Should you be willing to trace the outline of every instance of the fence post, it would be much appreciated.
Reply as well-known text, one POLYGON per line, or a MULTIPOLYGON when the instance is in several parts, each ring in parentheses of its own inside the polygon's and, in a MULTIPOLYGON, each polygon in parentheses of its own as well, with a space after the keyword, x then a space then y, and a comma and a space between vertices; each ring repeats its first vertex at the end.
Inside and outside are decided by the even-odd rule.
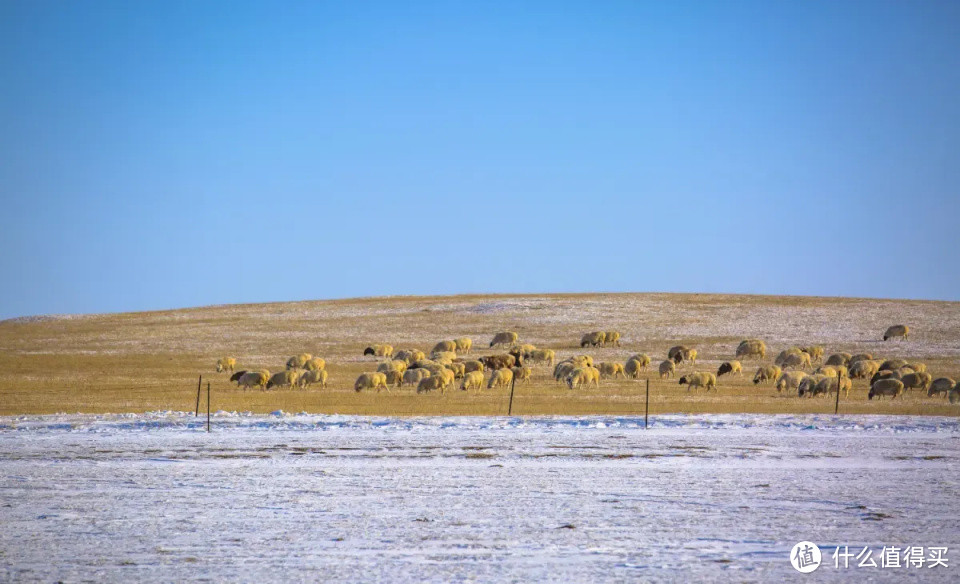
POLYGON ((195 417, 199 415, 199 409, 201 393, 202 375, 200 375, 198 379, 197 395, 196 402, 195 417))
POLYGON ((646 392, 645 409, 644 424, 644 428, 647 429, 648 425, 649 401, 649 395, 650 381, 648 377, 646 380, 646 392))
POLYGON ((509 401, 508 406, 508 416, 512 415, 512 406, 514 394, 515 385, 516 381, 516 376, 514 376, 512 381, 509 401))
POLYGON ((207 429, 208 433, 211 431, 210 426, 210 382, 208 382, 207 387, 207 429))
POLYGON ((841 372, 842 371, 838 370, 837 377, 838 381, 835 408, 835 415, 838 414, 841 383, 841 372))

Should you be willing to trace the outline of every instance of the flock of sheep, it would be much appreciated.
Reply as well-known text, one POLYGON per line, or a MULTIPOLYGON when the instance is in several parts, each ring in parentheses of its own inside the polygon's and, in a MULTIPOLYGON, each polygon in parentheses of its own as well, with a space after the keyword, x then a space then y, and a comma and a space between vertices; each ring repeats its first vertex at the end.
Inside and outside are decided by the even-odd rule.
MULTIPOLYGON (((495 334, 488 346, 504 348, 508 352, 472 358, 473 341, 467 337, 437 342, 428 355, 417 349, 394 350, 392 345, 376 344, 364 348, 363 355, 381 359, 376 370, 360 374, 354 384, 354 391, 387 389, 406 385, 415 387, 418 393, 437 390, 441 392, 458 384, 462 391, 498 388, 529 381, 533 375, 532 365, 553 366, 553 379, 573 389, 592 385, 599 388, 601 378, 639 378, 652 364, 647 354, 635 354, 623 362, 595 362, 591 355, 579 355, 556 362, 556 351, 520 342, 518 333, 509 331, 495 334)), ((823 395, 840 391, 848 394, 854 379, 870 379, 869 399, 902 396, 906 389, 920 389, 930 396, 946 395, 952 404, 960 402, 960 389, 955 381, 947 377, 933 378, 924 364, 897 359, 879 359, 870 354, 833 353, 825 358, 823 346, 791 347, 780 352, 772 365, 760 365, 753 376, 753 384, 772 383, 778 392, 796 392, 800 397, 823 395)), ((236 371, 236 358, 218 359, 217 372, 230 372, 238 387, 267 389, 290 387, 305 388, 315 383, 325 389, 328 377, 325 359, 305 353, 288 358, 284 371, 272 374, 268 370, 236 371)), ((696 371, 680 376, 679 383, 689 390, 717 390, 717 379, 725 375, 744 375, 741 360, 754 359, 761 362, 767 355, 766 343, 759 339, 747 339, 736 347, 733 360, 723 362, 716 372, 696 371)), ((670 348, 658 368, 660 379, 677 376, 677 367, 684 363, 697 364, 697 349, 679 345, 670 348)), ((620 347, 621 334, 616 331, 594 331, 581 336, 580 347, 620 347)), ((910 330, 904 324, 888 328, 882 339, 907 338, 910 330)))

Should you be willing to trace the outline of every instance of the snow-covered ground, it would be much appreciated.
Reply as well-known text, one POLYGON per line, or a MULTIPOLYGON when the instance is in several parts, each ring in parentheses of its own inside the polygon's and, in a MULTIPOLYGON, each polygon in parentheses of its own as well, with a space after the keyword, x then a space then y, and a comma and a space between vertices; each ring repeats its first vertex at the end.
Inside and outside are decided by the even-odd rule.
POLYGON ((259 416, 218 413, 208 435, 202 419, 178 411, 138 415, 72 415, 0 417, 0 581, 175 581, 197 579, 220 581, 599 581, 778 581, 800 577, 787 560, 796 542, 807 539, 823 547, 823 566, 806 578, 812 581, 958 581, 960 558, 960 422, 947 418, 712 415, 706 416, 657 416, 645 431, 642 418, 435 418, 407 419, 306 415, 259 416), (831 555, 838 544, 856 552, 868 545, 877 564, 883 546, 946 546, 949 568, 834 568, 831 555))

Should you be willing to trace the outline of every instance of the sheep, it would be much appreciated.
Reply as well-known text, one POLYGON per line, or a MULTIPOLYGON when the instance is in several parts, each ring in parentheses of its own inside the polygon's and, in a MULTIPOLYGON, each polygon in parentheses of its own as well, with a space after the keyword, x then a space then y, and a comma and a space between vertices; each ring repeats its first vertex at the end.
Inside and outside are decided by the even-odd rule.
POLYGON ((841 365, 833 366, 822 365, 815 370, 813 374, 819 374, 828 377, 836 378, 839 375, 844 378, 849 377, 849 373, 847 368, 841 365))
POLYGON ((305 371, 300 377, 299 382, 300 388, 305 388, 312 383, 319 383, 322 388, 326 388, 326 384, 328 377, 328 371, 321 369, 319 370, 311 370, 305 371))
POLYGON ((805 354, 797 347, 791 347, 791 348, 781 351, 774 360, 774 364, 783 367, 785 362, 789 355, 801 355, 805 354))
POLYGON ((465 365, 462 363, 457 363, 456 362, 443 365, 448 369, 453 372, 456 379, 460 379, 464 376, 466 372, 465 365))
POLYGON ((735 352, 735 358, 738 359, 756 358, 757 360, 761 360, 765 357, 766 351, 766 344, 761 339, 748 339, 741 342, 738 346, 735 352))
POLYGON ((532 375, 532 368, 525 366, 518 366, 511 369, 511 370, 516 381, 522 383, 527 382, 531 379, 532 375))
POLYGON ((455 341, 449 340, 445 340, 437 343, 436 344, 431 351, 431 353, 447 352, 456 353, 456 349, 457 349, 455 341))
POLYGON ((624 369, 625 376, 634 379, 639 379, 641 374, 645 369, 644 365, 638 360, 634 358, 628 359, 623 367, 624 369))
POLYGON ((396 352, 393 356, 393 360, 403 360, 410 366, 414 365, 418 361, 425 359, 426 355, 421 351, 414 349, 404 349, 396 352))
POLYGON ((464 372, 467 373, 473 372, 475 371, 484 372, 485 368, 484 364, 478 360, 463 361, 464 368, 464 372))
POLYGON ((686 349, 682 355, 684 360, 688 361, 692 364, 696 364, 696 362, 698 355, 698 351, 695 349, 686 349))
POLYGON ((926 363, 918 362, 914 362, 908 364, 915 372, 920 373, 925 373, 927 369, 926 363))
POLYGON ((899 369, 904 366, 908 365, 907 361, 900 359, 889 359, 880 364, 879 370, 895 370, 899 369))
POLYGON ((604 345, 606 338, 606 333, 601 331, 585 333, 581 338, 580 345, 581 348, 588 346, 596 347, 604 345))
POLYGON ((868 394, 868 399, 871 400, 875 397, 887 396, 893 398, 900 397, 903 399, 904 386, 901 380, 889 378, 887 379, 881 379, 872 384, 868 394))
POLYGON ((262 371, 250 372, 246 372, 238 381, 238 387, 250 388, 254 387, 258 387, 262 390, 264 390, 269 380, 270 376, 269 371, 261 370, 262 371))
POLYGON ((878 372, 880 364, 878 361, 874 360, 860 359, 862 360, 852 361, 849 368, 849 374, 852 378, 859 379, 865 379, 872 376, 878 372))
POLYGON ((217 374, 225 371, 234 372, 236 364, 236 359, 232 357, 227 357, 218 359, 216 366, 217 374))
POLYGON ((733 374, 737 374, 742 376, 742 366, 739 361, 733 360, 735 361, 730 361, 724 362, 719 366, 717 374, 716 374, 718 378, 723 375, 728 373, 733 374))
POLYGON ((811 367, 811 359, 809 354, 801 352, 795 353, 788 353, 779 364, 784 369, 790 367, 798 369, 803 369, 811 367))
POLYGON ((865 360, 872 360, 874 359, 873 355, 866 353, 859 353, 861 354, 856 354, 851 357, 849 361, 849 366, 858 361, 865 360))
POLYGON ((402 387, 402 381, 403 373, 399 371, 395 370, 383 371, 387 385, 392 385, 396 387, 402 387))
POLYGON ((960 403, 960 389, 955 388, 950 391, 948 395, 949 403, 954 404, 960 403))
POLYGON ((266 385, 266 389, 268 390, 274 387, 282 388, 283 387, 294 387, 298 384, 301 373, 299 369, 289 369, 284 371, 276 373, 270 377, 266 385))
POLYGON ((427 360, 421 360, 414 364, 414 368, 424 369, 430 371, 433 376, 437 376, 443 371, 447 370, 445 366, 439 363, 433 361, 427 360))
POLYGON ((403 373, 401 386, 404 384, 416 385, 423 379, 431 376, 430 370, 416 368, 414 369, 409 369, 403 373))
POLYGON ((593 367, 594 365, 594 361, 592 357, 588 355, 578 355, 570 358, 571 361, 579 366, 584 367, 582 366, 593 367))
POLYGON ((441 363, 452 363, 457 357, 456 353, 448 351, 432 352, 430 358, 430 359, 441 363))
POLYGON ((680 355, 688 349, 682 345, 677 345, 679 346, 674 346, 669 349, 667 355, 668 359, 676 362, 676 356, 680 355))
POLYGON ((824 363, 826 365, 840 365, 849 366, 852 356, 848 353, 841 352, 830 355, 824 363))
POLYGON ((811 359, 811 362, 821 362, 823 358, 824 352, 824 348, 821 346, 814 345, 812 346, 802 347, 801 351, 809 355, 811 359))
POLYGON ((756 385, 765 381, 771 381, 775 382, 782 372, 781 368, 772 364, 771 366, 762 366, 758 368, 753 379, 753 383, 756 385))
POLYGON ((376 389, 378 393, 381 388, 388 389, 386 375, 382 372, 363 372, 357 379, 354 385, 355 392, 359 392, 363 389, 376 389))
POLYGON ((381 361, 376 370, 378 372, 397 371, 402 375, 408 368, 407 362, 402 360, 381 361))
POLYGON ((316 371, 325 369, 326 361, 322 358, 318 357, 314 357, 304 362, 303 369, 310 371, 316 371))
POLYGON ((649 367, 651 363, 651 359, 648 355, 640 353, 642 354, 636 354, 630 357, 628 360, 635 360, 639 362, 641 371, 645 371, 647 367, 649 367))
POLYGON ((666 360, 661 362, 658 368, 660 378, 662 379, 670 377, 673 377, 676 369, 674 362, 671 360, 666 360))
POLYGON ((371 355, 377 357, 389 357, 393 355, 393 346, 386 344, 374 344, 365 348, 363 352, 363 356, 371 355))
POLYGON ((537 349, 530 352, 530 353, 526 358, 530 360, 531 363, 543 363, 549 366, 553 366, 555 362, 556 356, 555 351, 550 349, 537 349))
POLYGON ((517 343, 519 337, 518 333, 510 331, 505 332, 500 332, 495 334, 489 345, 490 349, 496 346, 508 346, 517 343))
POLYGON ((883 336, 883 341, 886 341, 890 339, 899 337, 903 340, 907 340, 909 333, 909 326, 900 324, 902 325, 894 325, 889 327, 885 332, 883 336))
POLYGON ((578 368, 577 364, 569 360, 565 360, 560 362, 555 366, 553 374, 555 381, 561 382, 574 370, 578 368))
POLYGON ((927 391, 932 382, 932 375, 925 372, 915 372, 904 375, 901 379, 904 385, 905 389, 919 389, 922 391, 927 391))
POLYGON ((428 391, 439 390, 442 394, 446 385, 441 377, 428 377, 420 380, 415 391, 418 393, 422 393, 428 391))
POLYGON ((797 392, 799 397, 808 396, 813 396, 817 395, 817 388, 820 381, 827 378, 820 375, 810 375, 803 378, 798 385, 797 392))
POLYGON ((705 372, 697 372, 684 375, 679 380, 680 385, 688 384, 688 392, 695 388, 699 391, 700 386, 704 388, 707 392, 712 388, 716 393, 717 389, 717 378, 713 373, 705 372))
POLYGON ((432 375, 434 377, 439 377, 442 381, 442 388, 445 388, 454 384, 455 384, 456 378, 454 372, 443 367, 440 371, 432 375))
POLYGON ((775 387, 778 392, 788 391, 797 391, 801 382, 807 377, 807 373, 800 371, 792 371, 790 372, 783 372, 776 380, 775 387))
POLYGON ((301 353, 301 354, 291 357, 287 360, 286 365, 286 369, 299 369, 303 367, 306 362, 312 359, 312 355, 307 353, 301 353))
POLYGON ((242 376, 248 372, 247 370, 241 370, 232 374, 230 378, 230 382, 237 382, 239 388, 239 381, 242 376))
POLYGON ((482 388, 484 383, 484 376, 482 371, 471 371, 464 376, 461 385, 460 389, 465 391, 469 389, 475 389, 479 392, 482 388))
POLYGON ((946 377, 941 377, 932 381, 927 393, 928 397, 930 397, 941 394, 949 394, 951 391, 956 389, 956 383, 953 379, 946 377))
POLYGON ((513 355, 505 354, 497 354, 480 358, 481 363, 487 368, 493 370, 513 367, 516 363, 516 359, 513 355))
POLYGON ((487 387, 489 389, 500 387, 507 387, 513 381, 513 373, 512 369, 506 368, 497 369, 492 372, 488 382, 487 387))
POLYGON ((612 346, 619 347, 620 345, 621 333, 617 331, 608 331, 604 333, 605 337, 605 344, 611 344, 612 346))
MULTIPOLYGON (((825 377, 818 382, 815 390, 815 394, 823 393, 826 394, 837 392, 838 380, 836 376, 834 377, 825 377)), ((852 386, 852 381, 848 378, 845 377, 840 379, 839 387, 845 397, 847 397, 852 386)))
POLYGON ((884 379, 888 378, 899 379, 902 377, 902 373, 898 370, 880 370, 871 377, 870 383, 871 385, 880 379, 884 379))
POLYGON ((472 338, 464 337, 454 339, 455 346, 457 354, 469 354, 472 348, 472 338))
POLYGON ((624 367, 622 364, 614 362, 604 362, 599 364, 598 368, 600 372, 601 378, 610 378, 625 377, 624 367))
POLYGON ((585 385, 592 383, 599 388, 600 371, 594 367, 588 366, 574 368, 566 377, 566 383, 570 389, 575 389, 585 385))

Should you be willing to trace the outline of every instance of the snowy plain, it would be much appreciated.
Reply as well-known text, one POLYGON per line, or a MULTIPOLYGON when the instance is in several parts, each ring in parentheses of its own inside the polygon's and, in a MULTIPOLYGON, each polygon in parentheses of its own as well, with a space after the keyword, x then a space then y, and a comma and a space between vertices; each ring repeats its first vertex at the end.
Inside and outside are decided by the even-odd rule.
POLYGON ((0 417, 0 581, 243 581, 649 581, 882 581, 955 582, 960 580, 960 423, 956 418, 869 416, 674 415, 653 417, 647 430, 642 417, 428 418, 380 418, 276 413, 266 416, 217 412, 209 435, 203 419, 182 411, 143 414, 0 417), (836 546, 870 547, 877 563, 883 546, 947 546, 948 568, 834 568, 831 555, 836 546), (823 548, 823 565, 809 576, 796 573, 787 559, 792 546, 805 539, 823 548))

